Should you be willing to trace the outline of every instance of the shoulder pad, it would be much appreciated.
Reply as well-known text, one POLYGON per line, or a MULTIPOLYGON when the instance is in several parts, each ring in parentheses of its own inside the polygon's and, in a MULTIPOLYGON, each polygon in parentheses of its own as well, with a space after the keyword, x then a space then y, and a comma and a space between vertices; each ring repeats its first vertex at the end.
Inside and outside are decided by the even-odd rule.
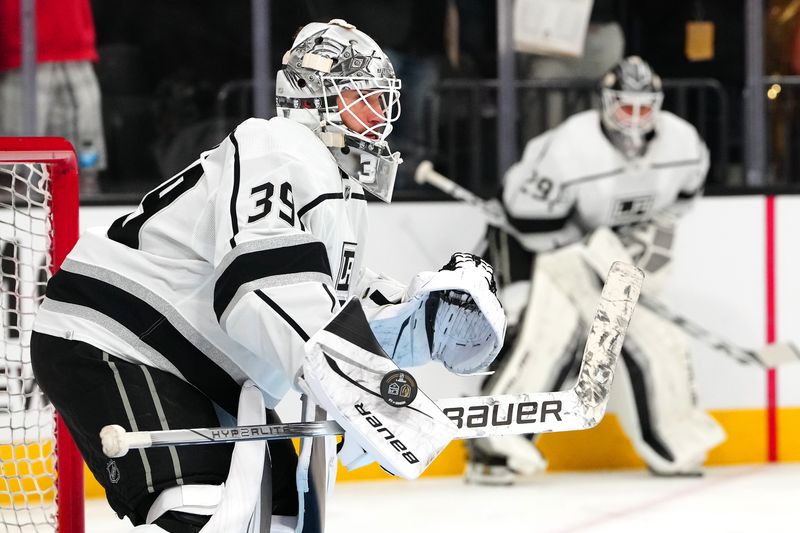
POLYGON ((689 137, 683 140, 691 142, 695 142, 699 135, 695 127, 689 122, 668 111, 661 111, 656 128, 659 134, 663 133, 668 136, 676 136, 679 138, 689 137))
POLYGON ((657 138, 662 142, 665 149, 676 154, 684 154, 680 157, 694 156, 698 154, 698 144, 705 144, 694 126, 687 121, 669 112, 662 111, 660 115, 656 126, 658 134, 657 138))
POLYGON ((271 166, 278 166, 285 169, 285 175, 280 177, 285 181, 291 182, 295 197, 299 200, 341 190, 341 180, 337 166, 328 148, 306 127, 294 121, 279 117, 268 120, 252 118, 241 123, 234 132, 241 159, 269 158, 271 166))

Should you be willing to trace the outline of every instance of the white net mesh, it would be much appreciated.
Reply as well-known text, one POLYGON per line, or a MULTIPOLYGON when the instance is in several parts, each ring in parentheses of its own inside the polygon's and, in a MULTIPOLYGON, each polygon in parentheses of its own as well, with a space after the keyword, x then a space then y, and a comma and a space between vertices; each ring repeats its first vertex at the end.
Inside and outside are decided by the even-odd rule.
POLYGON ((48 206, 52 197, 49 165, 36 163, 16 164, 0 163, 0 340, 2 344, 0 356, 0 533, 55 532, 56 508, 54 417, 53 409, 34 381, 30 360, 30 339, 35 312, 43 298, 51 264, 50 249, 52 223, 48 206))

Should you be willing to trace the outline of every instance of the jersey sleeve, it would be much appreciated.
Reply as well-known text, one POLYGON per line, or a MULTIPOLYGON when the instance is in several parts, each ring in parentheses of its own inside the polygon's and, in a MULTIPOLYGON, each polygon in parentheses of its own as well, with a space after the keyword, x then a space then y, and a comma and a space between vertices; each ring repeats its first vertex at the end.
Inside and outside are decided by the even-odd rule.
POLYGON ((408 286, 381 273, 378 273, 368 268, 364 268, 359 280, 356 292, 362 301, 366 309, 392 304, 400 303, 403 299, 408 286))
POLYGON ((283 150, 275 149, 270 132, 266 131, 262 120, 260 125, 241 124, 218 149, 225 153, 216 157, 220 179, 215 201, 215 248, 214 253, 215 281, 213 303, 215 314, 224 332, 266 363, 282 369, 290 384, 294 385, 303 360, 305 342, 330 319, 337 306, 332 290, 331 270, 325 245, 305 228, 297 216, 294 199, 307 193, 305 189, 320 181, 313 167, 283 150))
POLYGON ((420 300, 408 294, 408 286, 383 274, 364 268, 357 291, 372 331, 386 353, 401 367, 419 366, 430 361, 430 357, 427 328, 422 326, 426 323, 424 319, 425 309, 420 306, 420 300), (418 313, 423 320, 413 320, 418 313))
POLYGON ((550 250, 571 241, 580 236, 571 220, 575 198, 573 189, 564 186, 564 178, 559 170, 558 159, 551 150, 558 129, 543 134, 529 141, 519 162, 515 163, 507 172, 504 178, 502 201, 509 222, 521 235, 521 244, 530 251, 539 252, 550 250))
POLYGON ((696 164, 685 177, 685 181, 681 190, 681 197, 693 197, 699 195, 702 191, 706 179, 710 164, 709 151, 704 141, 695 130, 695 136, 697 160, 696 164))

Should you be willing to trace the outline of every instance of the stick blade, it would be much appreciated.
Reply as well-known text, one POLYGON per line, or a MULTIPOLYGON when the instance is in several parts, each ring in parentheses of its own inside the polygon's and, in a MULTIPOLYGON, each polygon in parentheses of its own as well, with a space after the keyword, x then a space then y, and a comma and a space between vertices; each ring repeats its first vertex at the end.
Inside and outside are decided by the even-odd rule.
POLYGON ((612 265, 595 314, 584 352, 578 382, 574 388, 564 391, 540 392, 454 398, 438 400, 437 404, 459 429, 457 438, 464 439, 520 434, 572 431, 587 429, 597 425, 604 415, 616 364, 633 310, 639 296, 644 274, 634 266, 619 262, 612 265))
POLYGON ((612 265, 601 294, 601 298, 588 336, 578 380, 574 389, 578 404, 577 412, 582 411, 586 429, 596 426, 604 416, 610 393, 616 366, 630 320, 639 297, 644 277, 643 271, 630 264, 616 261, 612 265))
MULTIPOLYGON (((601 299, 610 301, 623 300, 630 304, 635 305, 639 297, 644 278, 644 274, 642 270, 632 264, 620 261, 617 261, 612 264, 605 284, 601 294, 601 299)), ((630 312, 625 314, 629 315, 632 314, 632 308, 630 312)))

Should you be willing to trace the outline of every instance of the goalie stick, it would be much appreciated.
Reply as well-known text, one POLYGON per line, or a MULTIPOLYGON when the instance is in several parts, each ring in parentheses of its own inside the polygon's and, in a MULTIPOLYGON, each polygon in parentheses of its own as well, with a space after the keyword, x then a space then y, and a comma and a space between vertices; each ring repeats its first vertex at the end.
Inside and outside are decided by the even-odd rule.
POLYGON ((441 174, 435 171, 431 162, 426 160, 421 162, 416 168, 414 178, 418 184, 429 184, 447 194, 453 198, 464 202, 481 210, 490 225, 495 226, 514 236, 519 238, 519 233, 508 221, 504 210, 500 202, 496 199, 486 200, 480 197, 441 174))
MULTIPOLYGON (((632 265, 616 262, 610 269, 588 336, 576 384, 571 390, 551 392, 535 392, 509 395, 483 396, 443 399, 436 402, 448 418, 458 426, 457 439, 468 439, 488 436, 570 431, 588 429, 598 424, 605 414, 616 365, 628 325, 640 292, 643 276, 642 271, 632 265)), ((338 435, 344 432, 336 422, 328 420, 323 422, 313 422, 213 428, 204 428, 133 432, 126 432, 120 425, 105 426, 100 433, 104 453, 111 458, 125 455, 129 449, 168 446, 338 435)))
MULTIPOLYGON (((800 350, 791 342, 771 343, 758 350, 750 350, 727 341, 684 316, 673 311, 663 304, 650 298, 642 297, 640 304, 680 327, 692 337, 714 349, 722 352, 741 364, 755 364, 763 368, 773 368, 783 364, 800 361, 800 350)), ((445 176, 435 171, 430 161, 421 161, 415 172, 415 181, 420 184, 427 183, 455 198, 480 209, 490 225, 497 227, 519 240, 521 235, 508 221, 504 211, 497 200, 485 200, 457 184, 445 176)))

